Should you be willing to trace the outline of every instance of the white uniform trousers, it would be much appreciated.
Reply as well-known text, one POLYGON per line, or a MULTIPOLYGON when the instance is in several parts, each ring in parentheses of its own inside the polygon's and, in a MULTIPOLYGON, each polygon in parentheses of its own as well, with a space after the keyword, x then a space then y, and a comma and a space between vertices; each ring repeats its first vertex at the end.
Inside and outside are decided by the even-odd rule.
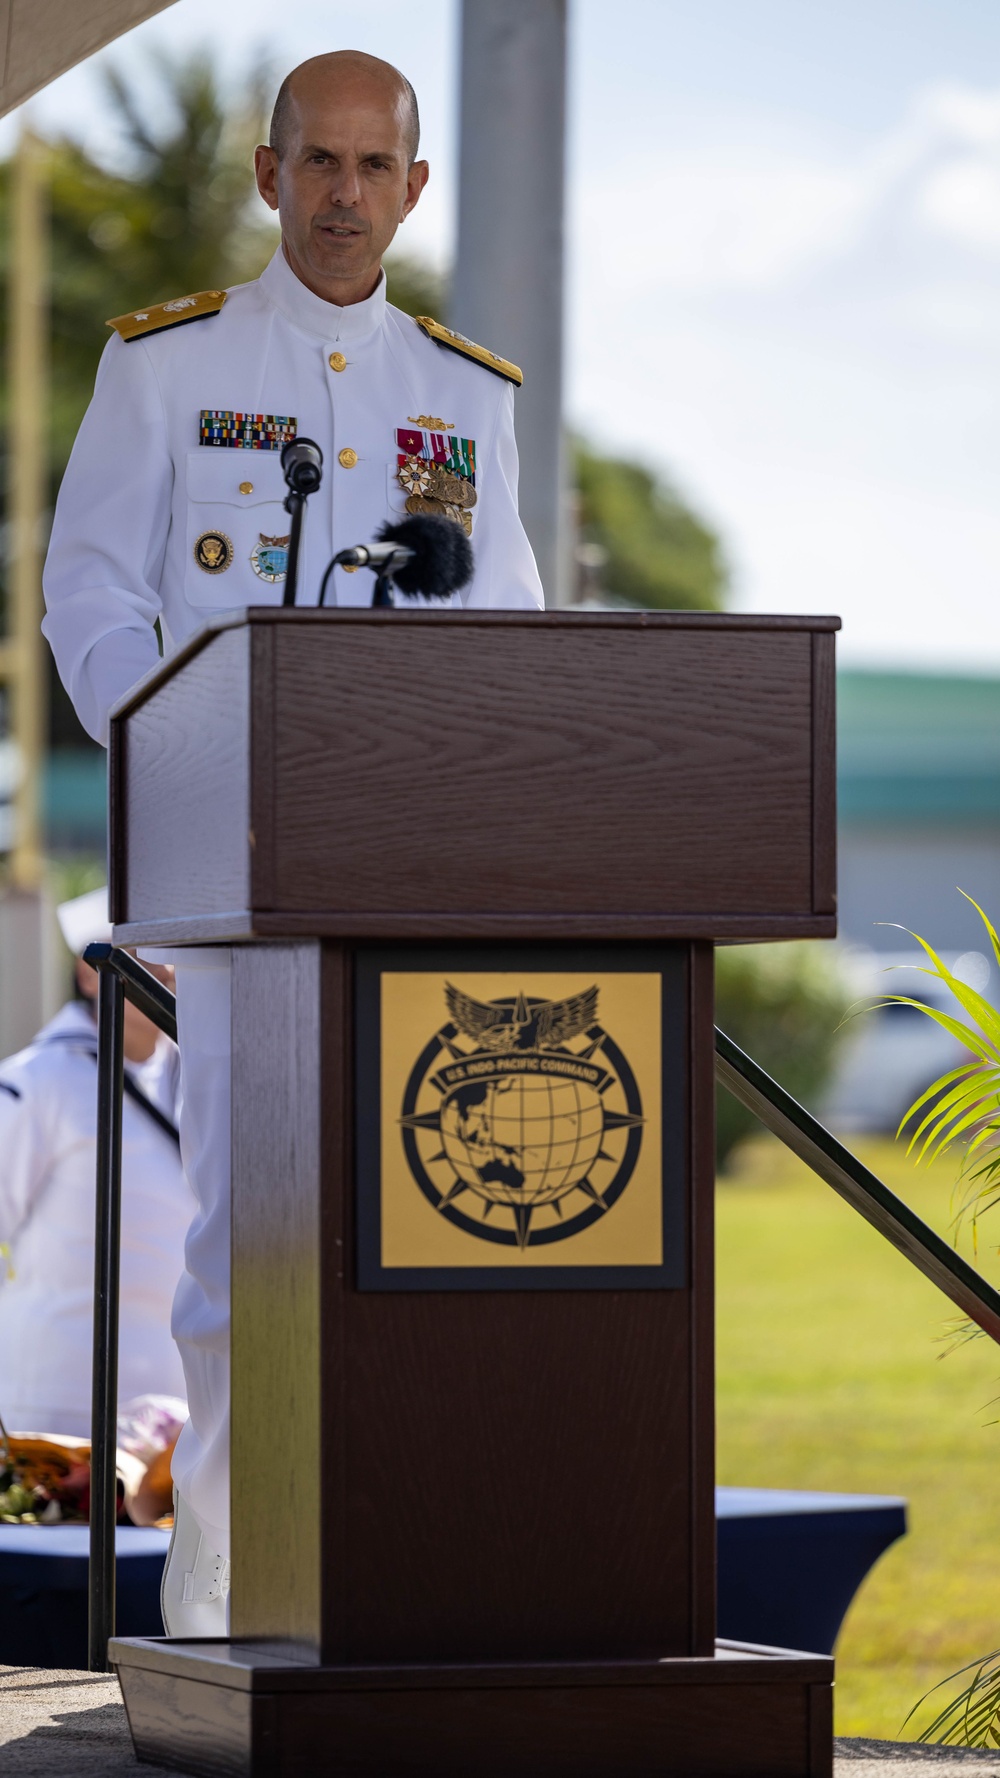
POLYGON ((230 1290, 231 954, 228 947, 179 950, 170 956, 175 966, 182 1097, 180 1127, 182 1162, 198 1206, 185 1243, 185 1269, 173 1302, 172 1331, 182 1359, 190 1417, 179 1437, 172 1461, 173 1481, 211 1546, 220 1556, 229 1557, 230 1290))

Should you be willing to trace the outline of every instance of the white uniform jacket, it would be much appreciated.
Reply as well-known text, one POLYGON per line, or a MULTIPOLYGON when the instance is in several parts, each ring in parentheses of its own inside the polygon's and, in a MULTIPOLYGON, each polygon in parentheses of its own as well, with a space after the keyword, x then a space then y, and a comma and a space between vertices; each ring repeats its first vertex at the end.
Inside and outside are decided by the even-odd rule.
MULTIPOLYGON (((277 421, 318 442, 324 454, 323 486, 307 503, 297 603, 316 604, 322 574, 333 552, 371 540, 385 519, 404 516, 406 495, 398 480, 400 430, 434 420, 474 448, 476 501, 472 511, 473 581, 455 601, 469 607, 540 607, 544 601, 533 556, 517 514, 517 459, 513 426, 514 392, 511 382, 429 339, 411 318, 387 304, 384 274, 369 300, 343 308, 327 303, 296 279, 280 248, 258 281, 232 289, 219 314, 128 340, 110 338, 59 495, 44 580, 47 614, 43 627, 80 720, 96 739, 105 740, 109 707, 158 661, 157 619, 168 655, 210 616, 250 605, 281 604, 283 585, 259 576, 268 540, 289 534, 279 449, 202 442, 203 431, 226 432, 226 416, 240 438, 248 421, 273 438, 277 421), (220 534, 232 545, 230 565, 213 573, 195 555, 199 538, 220 534)), ((357 606, 371 604, 372 574, 336 569, 326 603, 357 606)))
MULTIPOLYGON (((0 1411, 8 1428, 90 1435, 97 1086, 96 1025, 83 1004, 69 1004, 22 1051, 0 1063, 0 1244, 0 1411)), ((182 1364, 170 1333, 171 1301, 184 1264, 184 1240, 196 1203, 183 1174, 176 1143, 140 1105, 125 1097, 123 1111, 123 1156, 119 1400, 146 1393, 184 1396, 182 1364)), ((163 1040, 145 1065, 127 1064, 128 1073, 147 1097, 170 1121, 176 1121, 178 1070, 175 1047, 163 1040)))

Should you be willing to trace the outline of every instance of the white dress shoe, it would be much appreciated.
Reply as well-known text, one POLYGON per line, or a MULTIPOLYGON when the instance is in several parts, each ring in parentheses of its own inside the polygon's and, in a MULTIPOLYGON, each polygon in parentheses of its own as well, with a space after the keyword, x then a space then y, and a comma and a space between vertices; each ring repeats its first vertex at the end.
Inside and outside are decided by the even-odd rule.
POLYGON ((230 1562, 213 1549, 190 1510, 174 1489, 174 1525, 162 1578, 160 1593, 161 1613, 166 1634, 175 1639, 224 1638, 228 1635, 228 1600, 230 1585, 230 1562))

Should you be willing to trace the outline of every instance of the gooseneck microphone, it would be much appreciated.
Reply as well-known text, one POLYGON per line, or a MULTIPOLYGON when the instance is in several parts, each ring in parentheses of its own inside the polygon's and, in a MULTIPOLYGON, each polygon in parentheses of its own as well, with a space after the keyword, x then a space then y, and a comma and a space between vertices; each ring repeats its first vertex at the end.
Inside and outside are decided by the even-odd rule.
POLYGON ((295 606, 300 542, 305 500, 321 486, 323 458, 321 449, 312 439, 297 437, 284 445, 281 454, 281 463, 288 489, 284 505, 291 518, 283 601, 284 607, 295 606))
POLYGON ((368 566, 380 573, 389 568, 394 572, 403 567, 412 559, 414 552, 412 548, 400 543, 387 541, 368 545, 361 545, 339 551, 332 564, 355 567, 368 566))
POLYGON ((466 585, 472 577, 474 562, 472 546, 461 525, 446 517, 422 514, 383 525, 374 544, 356 546, 340 551, 328 565, 321 584, 319 604, 323 606, 330 577, 335 566, 371 567, 377 576, 372 602, 373 607, 391 607, 394 587, 406 598, 446 599, 466 585))

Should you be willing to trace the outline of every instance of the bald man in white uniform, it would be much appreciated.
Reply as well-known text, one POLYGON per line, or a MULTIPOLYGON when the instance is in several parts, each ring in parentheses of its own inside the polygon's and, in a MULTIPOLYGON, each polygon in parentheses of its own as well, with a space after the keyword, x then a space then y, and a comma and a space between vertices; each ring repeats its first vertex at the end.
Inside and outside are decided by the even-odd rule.
MULTIPOLYGON (((517 458, 512 421, 518 368, 429 320, 415 321, 388 304, 381 257, 427 182, 428 164, 418 159, 419 120, 411 87, 394 68, 369 56, 344 52, 307 61, 286 80, 276 102, 269 145, 256 150, 257 188, 281 220, 282 244, 259 280, 226 292, 203 292, 117 318, 59 497, 44 581, 47 611, 43 627, 82 723, 96 739, 106 740, 109 710, 159 658, 156 623, 170 654, 208 617, 236 608, 282 602, 288 528, 279 450, 288 437, 307 436, 322 446, 323 487, 309 502, 299 574, 299 604, 315 603, 324 568, 335 551, 373 538, 381 522, 408 511, 438 511, 470 532, 476 568, 470 585, 451 602, 469 608, 541 608, 543 596, 532 554, 517 513, 517 458)), ((228 1586, 229 1232, 229 952, 216 948, 175 952, 183 1081, 182 1153, 198 1206, 172 1320, 184 1364, 191 1417, 176 1450, 177 1525, 164 1588, 164 1621, 173 1636, 224 1634, 228 1586)), ((372 578, 336 569, 327 603, 369 605, 372 578)))

